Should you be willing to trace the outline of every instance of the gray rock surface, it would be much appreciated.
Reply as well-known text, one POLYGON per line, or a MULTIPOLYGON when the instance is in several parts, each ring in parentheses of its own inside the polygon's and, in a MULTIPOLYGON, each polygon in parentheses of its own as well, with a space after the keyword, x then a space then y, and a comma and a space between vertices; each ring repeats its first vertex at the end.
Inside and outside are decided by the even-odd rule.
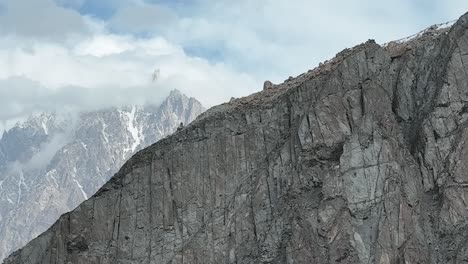
POLYGON ((60 218, 49 230, 9 257, 5 263, 292 263, 468 263, 468 74, 468 13, 451 27, 443 29, 433 27, 414 38, 381 46, 372 41, 344 51, 317 68, 259 93, 212 108, 180 131, 137 153, 91 198, 60 218))
POLYGON ((0 148, 6 156, 0 158, 6 164, 0 170, 0 261, 46 230, 57 220, 60 215, 73 209, 93 194, 137 151, 172 133, 181 122, 188 123, 204 110, 200 103, 193 98, 189 98, 174 90, 161 105, 151 106, 114 108, 92 112, 82 113, 78 116, 72 116, 54 113, 36 115, 10 129, 0 140, 0 148))

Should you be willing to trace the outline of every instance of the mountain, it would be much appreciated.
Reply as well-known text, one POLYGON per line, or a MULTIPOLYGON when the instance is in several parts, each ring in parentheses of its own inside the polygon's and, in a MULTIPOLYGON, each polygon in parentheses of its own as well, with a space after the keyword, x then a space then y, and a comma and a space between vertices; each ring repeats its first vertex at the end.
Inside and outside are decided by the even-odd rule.
POLYGON ((464 263, 468 258, 468 208, 466 204, 468 176, 468 13, 449 28, 434 27, 411 39, 379 45, 371 41, 341 52, 334 58, 315 69, 277 85, 266 82, 264 91, 210 109, 178 132, 137 153, 95 194, 72 211, 63 215, 50 229, 8 258, 5 263, 345 263, 464 263))
POLYGON ((171 134, 182 122, 187 124, 204 111, 203 106, 193 98, 188 98, 177 91, 173 91, 160 105, 134 106, 108 109, 74 115, 51 113, 44 113, 30 117, 26 122, 18 124, 4 134, 0 141, 0 161, 0 201, 0 260, 4 258, 50 227, 62 214, 73 209, 97 191, 120 167, 129 158, 139 150, 171 134))

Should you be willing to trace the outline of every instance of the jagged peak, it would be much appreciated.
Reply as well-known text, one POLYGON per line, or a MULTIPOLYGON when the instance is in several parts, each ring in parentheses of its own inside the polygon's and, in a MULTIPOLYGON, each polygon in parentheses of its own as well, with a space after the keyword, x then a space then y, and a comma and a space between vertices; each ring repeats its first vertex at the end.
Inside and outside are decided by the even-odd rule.
POLYGON ((178 89, 175 89, 171 90, 168 97, 174 97, 185 96, 185 94, 184 94, 178 89))
POLYGON ((169 94, 163 101, 161 105, 163 105, 169 102, 173 101, 184 100, 188 100, 189 98, 179 90, 177 89, 173 89, 175 90, 171 90, 169 94))
POLYGON ((181 100, 179 99, 190 101, 195 101, 201 104, 196 98, 187 96, 187 95, 178 89, 172 89, 169 94, 164 101, 165 102, 172 100, 181 100))
POLYGON ((196 105, 202 109, 205 110, 205 109, 201 103, 196 99, 192 97, 189 97, 177 89, 173 89, 170 93, 162 103, 161 102, 160 108, 162 109, 174 107, 178 107, 179 109, 189 107, 192 105, 196 105), (174 105, 174 103, 182 103, 182 105, 174 105))

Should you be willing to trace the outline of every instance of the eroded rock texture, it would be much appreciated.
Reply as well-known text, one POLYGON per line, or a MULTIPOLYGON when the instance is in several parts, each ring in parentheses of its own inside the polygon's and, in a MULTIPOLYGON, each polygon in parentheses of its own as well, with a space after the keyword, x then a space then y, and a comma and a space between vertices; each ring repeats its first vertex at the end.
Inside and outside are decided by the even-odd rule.
POLYGON ((468 14, 449 29, 430 30, 415 39, 402 43, 391 43, 383 47, 371 41, 341 53, 335 58, 316 69, 256 94, 213 108, 176 134, 139 152, 95 195, 73 211, 61 217, 53 227, 9 258, 6 263, 314 263, 468 263, 468 130, 468 14))

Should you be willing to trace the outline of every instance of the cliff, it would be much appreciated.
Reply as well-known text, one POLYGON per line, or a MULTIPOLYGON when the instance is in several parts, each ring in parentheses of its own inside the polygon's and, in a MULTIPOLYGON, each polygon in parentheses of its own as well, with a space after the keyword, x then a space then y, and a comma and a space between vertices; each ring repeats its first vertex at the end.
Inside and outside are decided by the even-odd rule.
POLYGON ((414 38, 381 46, 371 41, 340 53, 335 58, 315 69, 278 85, 267 84, 262 92, 212 108, 179 132, 137 153, 94 196, 63 216, 47 231, 8 258, 5 263, 337 263, 463 263, 468 261, 468 167, 468 13, 449 28, 432 28, 414 38))

